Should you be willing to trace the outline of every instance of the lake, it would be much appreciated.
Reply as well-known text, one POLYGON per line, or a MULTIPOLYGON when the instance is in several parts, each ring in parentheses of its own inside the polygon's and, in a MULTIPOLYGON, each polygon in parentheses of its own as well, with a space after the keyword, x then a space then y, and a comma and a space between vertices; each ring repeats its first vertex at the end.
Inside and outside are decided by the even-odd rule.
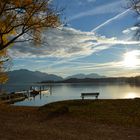
MULTIPOLYGON (((101 84, 103 83, 97 84, 87 83, 83 83, 81 84, 53 84, 52 87, 52 92, 46 91, 42 92, 41 96, 39 95, 38 95, 34 98, 27 99, 21 102, 14 103, 16 104, 14 105, 32 106, 40 106, 53 102, 65 100, 77 99, 81 99, 81 93, 84 92, 100 92, 99 99, 116 99, 133 98, 140 97, 140 86, 134 86, 127 84, 101 84)), ((30 86, 25 84, 26 85, 10 85, 3 87, 9 91, 19 91, 25 89, 29 89, 30 86)), ((47 85, 45 85, 49 88, 51 86, 47 85)), ((90 97, 90 99, 94 98, 95 97, 90 97)))

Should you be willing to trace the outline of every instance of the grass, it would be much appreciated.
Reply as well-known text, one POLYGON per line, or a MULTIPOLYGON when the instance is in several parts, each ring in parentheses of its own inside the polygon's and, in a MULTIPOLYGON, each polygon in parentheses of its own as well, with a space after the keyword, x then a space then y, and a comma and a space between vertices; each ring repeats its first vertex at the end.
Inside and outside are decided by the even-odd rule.
MULTIPOLYGON (((140 119, 139 121, 140 115, 140 99, 127 100, 123 99, 124 100, 91 100, 79 101, 81 100, 73 101, 65 101, 60 103, 60 102, 53 104, 54 103, 44 106, 39 109, 45 114, 45 113, 49 115, 54 113, 54 114, 58 112, 62 112, 62 114, 66 114, 72 117, 74 117, 82 119, 96 121, 94 122, 113 124, 127 126, 139 126, 140 128, 140 119), (65 111, 64 109, 65 107, 65 111)), ((58 113, 58 117, 60 114, 61 113, 58 113)))
POLYGON ((14 140, 15 138, 21 140, 27 139, 32 140, 32 139, 37 140, 46 140, 44 139, 53 140, 59 139, 62 140, 119 140, 139 140, 140 136, 140 99, 124 99, 122 100, 77 100, 65 101, 53 103, 40 107, 22 107, 3 105, 0 106, 0 122, 1 131, 0 135, 0 139, 9 140, 14 140))

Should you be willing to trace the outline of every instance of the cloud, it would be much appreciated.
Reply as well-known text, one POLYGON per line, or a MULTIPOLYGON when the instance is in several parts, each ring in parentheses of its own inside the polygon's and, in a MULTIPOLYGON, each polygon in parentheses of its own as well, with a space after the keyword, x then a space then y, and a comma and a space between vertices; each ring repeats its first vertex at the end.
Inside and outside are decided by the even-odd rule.
POLYGON ((87 2, 95 2, 97 0, 87 0, 87 2))
POLYGON ((51 64, 48 66, 53 67, 49 70, 51 71, 49 71, 48 67, 47 70, 44 68, 46 67, 42 68, 41 69, 48 71, 51 73, 51 72, 60 74, 64 76, 66 76, 79 73, 80 70, 80 73, 86 73, 88 74, 93 72, 102 74, 108 76, 125 76, 123 75, 129 76, 133 75, 134 76, 138 75, 138 73, 140 74, 139 70, 140 66, 140 65, 135 68, 136 69, 131 69, 125 68, 124 63, 123 61, 113 61, 102 63, 92 63, 94 62, 90 63, 88 62, 84 63, 83 61, 70 61, 68 62, 67 60, 67 62, 63 64, 65 65, 60 65, 60 63, 54 67, 51 66, 51 64), (117 74, 116 72, 117 70, 117 74))
POLYGON ((87 3, 93 3, 97 0, 75 0, 77 1, 79 5, 85 5, 87 3))
POLYGON ((108 38, 104 36, 96 35, 95 33, 91 32, 83 32, 79 30, 73 29, 74 28, 62 27, 64 28, 56 29, 51 29, 44 33, 42 36, 46 42, 43 43, 40 47, 36 47, 32 44, 26 42, 24 43, 15 44, 10 50, 9 48, 9 53, 12 57, 21 58, 32 58, 34 57, 47 58, 49 57, 74 59, 91 55, 91 54, 99 52, 103 50, 108 49, 114 45, 118 44, 127 45, 139 45, 140 43, 140 41, 122 40, 118 40, 117 38, 111 37, 113 38, 108 38))
POLYGON ((124 34, 128 34, 132 31, 128 30, 130 29, 126 29, 121 32, 124 34))
MULTIPOLYGON (((92 8, 91 10, 85 11, 82 12, 73 16, 68 20, 70 21, 75 20, 86 16, 90 16, 102 14, 109 13, 116 13, 117 11, 117 13, 121 11, 122 11, 123 8, 121 6, 123 3, 123 1, 119 1, 115 2, 109 3, 108 4, 96 7, 97 8, 92 8)), ((87 0, 90 1, 92 0, 87 0)))
POLYGON ((134 26, 129 28, 128 28, 122 31, 123 34, 128 34, 133 32, 137 30, 138 29, 140 28, 136 26, 134 26))

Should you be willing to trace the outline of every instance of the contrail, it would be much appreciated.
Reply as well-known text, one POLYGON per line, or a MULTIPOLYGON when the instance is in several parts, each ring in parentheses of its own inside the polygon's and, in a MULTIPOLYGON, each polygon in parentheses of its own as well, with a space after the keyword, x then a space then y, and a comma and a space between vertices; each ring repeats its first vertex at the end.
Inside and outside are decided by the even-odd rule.
POLYGON ((121 13, 110 19, 109 19, 95 28, 90 31, 93 32, 94 32, 107 24, 108 24, 114 20, 117 19, 128 12, 128 10, 129 12, 131 8, 130 8, 125 11, 121 13))

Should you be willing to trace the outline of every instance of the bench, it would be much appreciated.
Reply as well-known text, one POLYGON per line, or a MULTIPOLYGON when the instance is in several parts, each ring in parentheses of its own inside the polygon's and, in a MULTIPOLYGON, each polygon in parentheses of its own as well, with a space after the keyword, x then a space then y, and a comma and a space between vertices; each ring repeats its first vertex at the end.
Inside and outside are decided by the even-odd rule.
POLYGON ((98 100, 99 92, 95 92, 97 93, 81 93, 81 96, 83 100, 85 96, 95 96, 96 100, 97 98, 98 100))

